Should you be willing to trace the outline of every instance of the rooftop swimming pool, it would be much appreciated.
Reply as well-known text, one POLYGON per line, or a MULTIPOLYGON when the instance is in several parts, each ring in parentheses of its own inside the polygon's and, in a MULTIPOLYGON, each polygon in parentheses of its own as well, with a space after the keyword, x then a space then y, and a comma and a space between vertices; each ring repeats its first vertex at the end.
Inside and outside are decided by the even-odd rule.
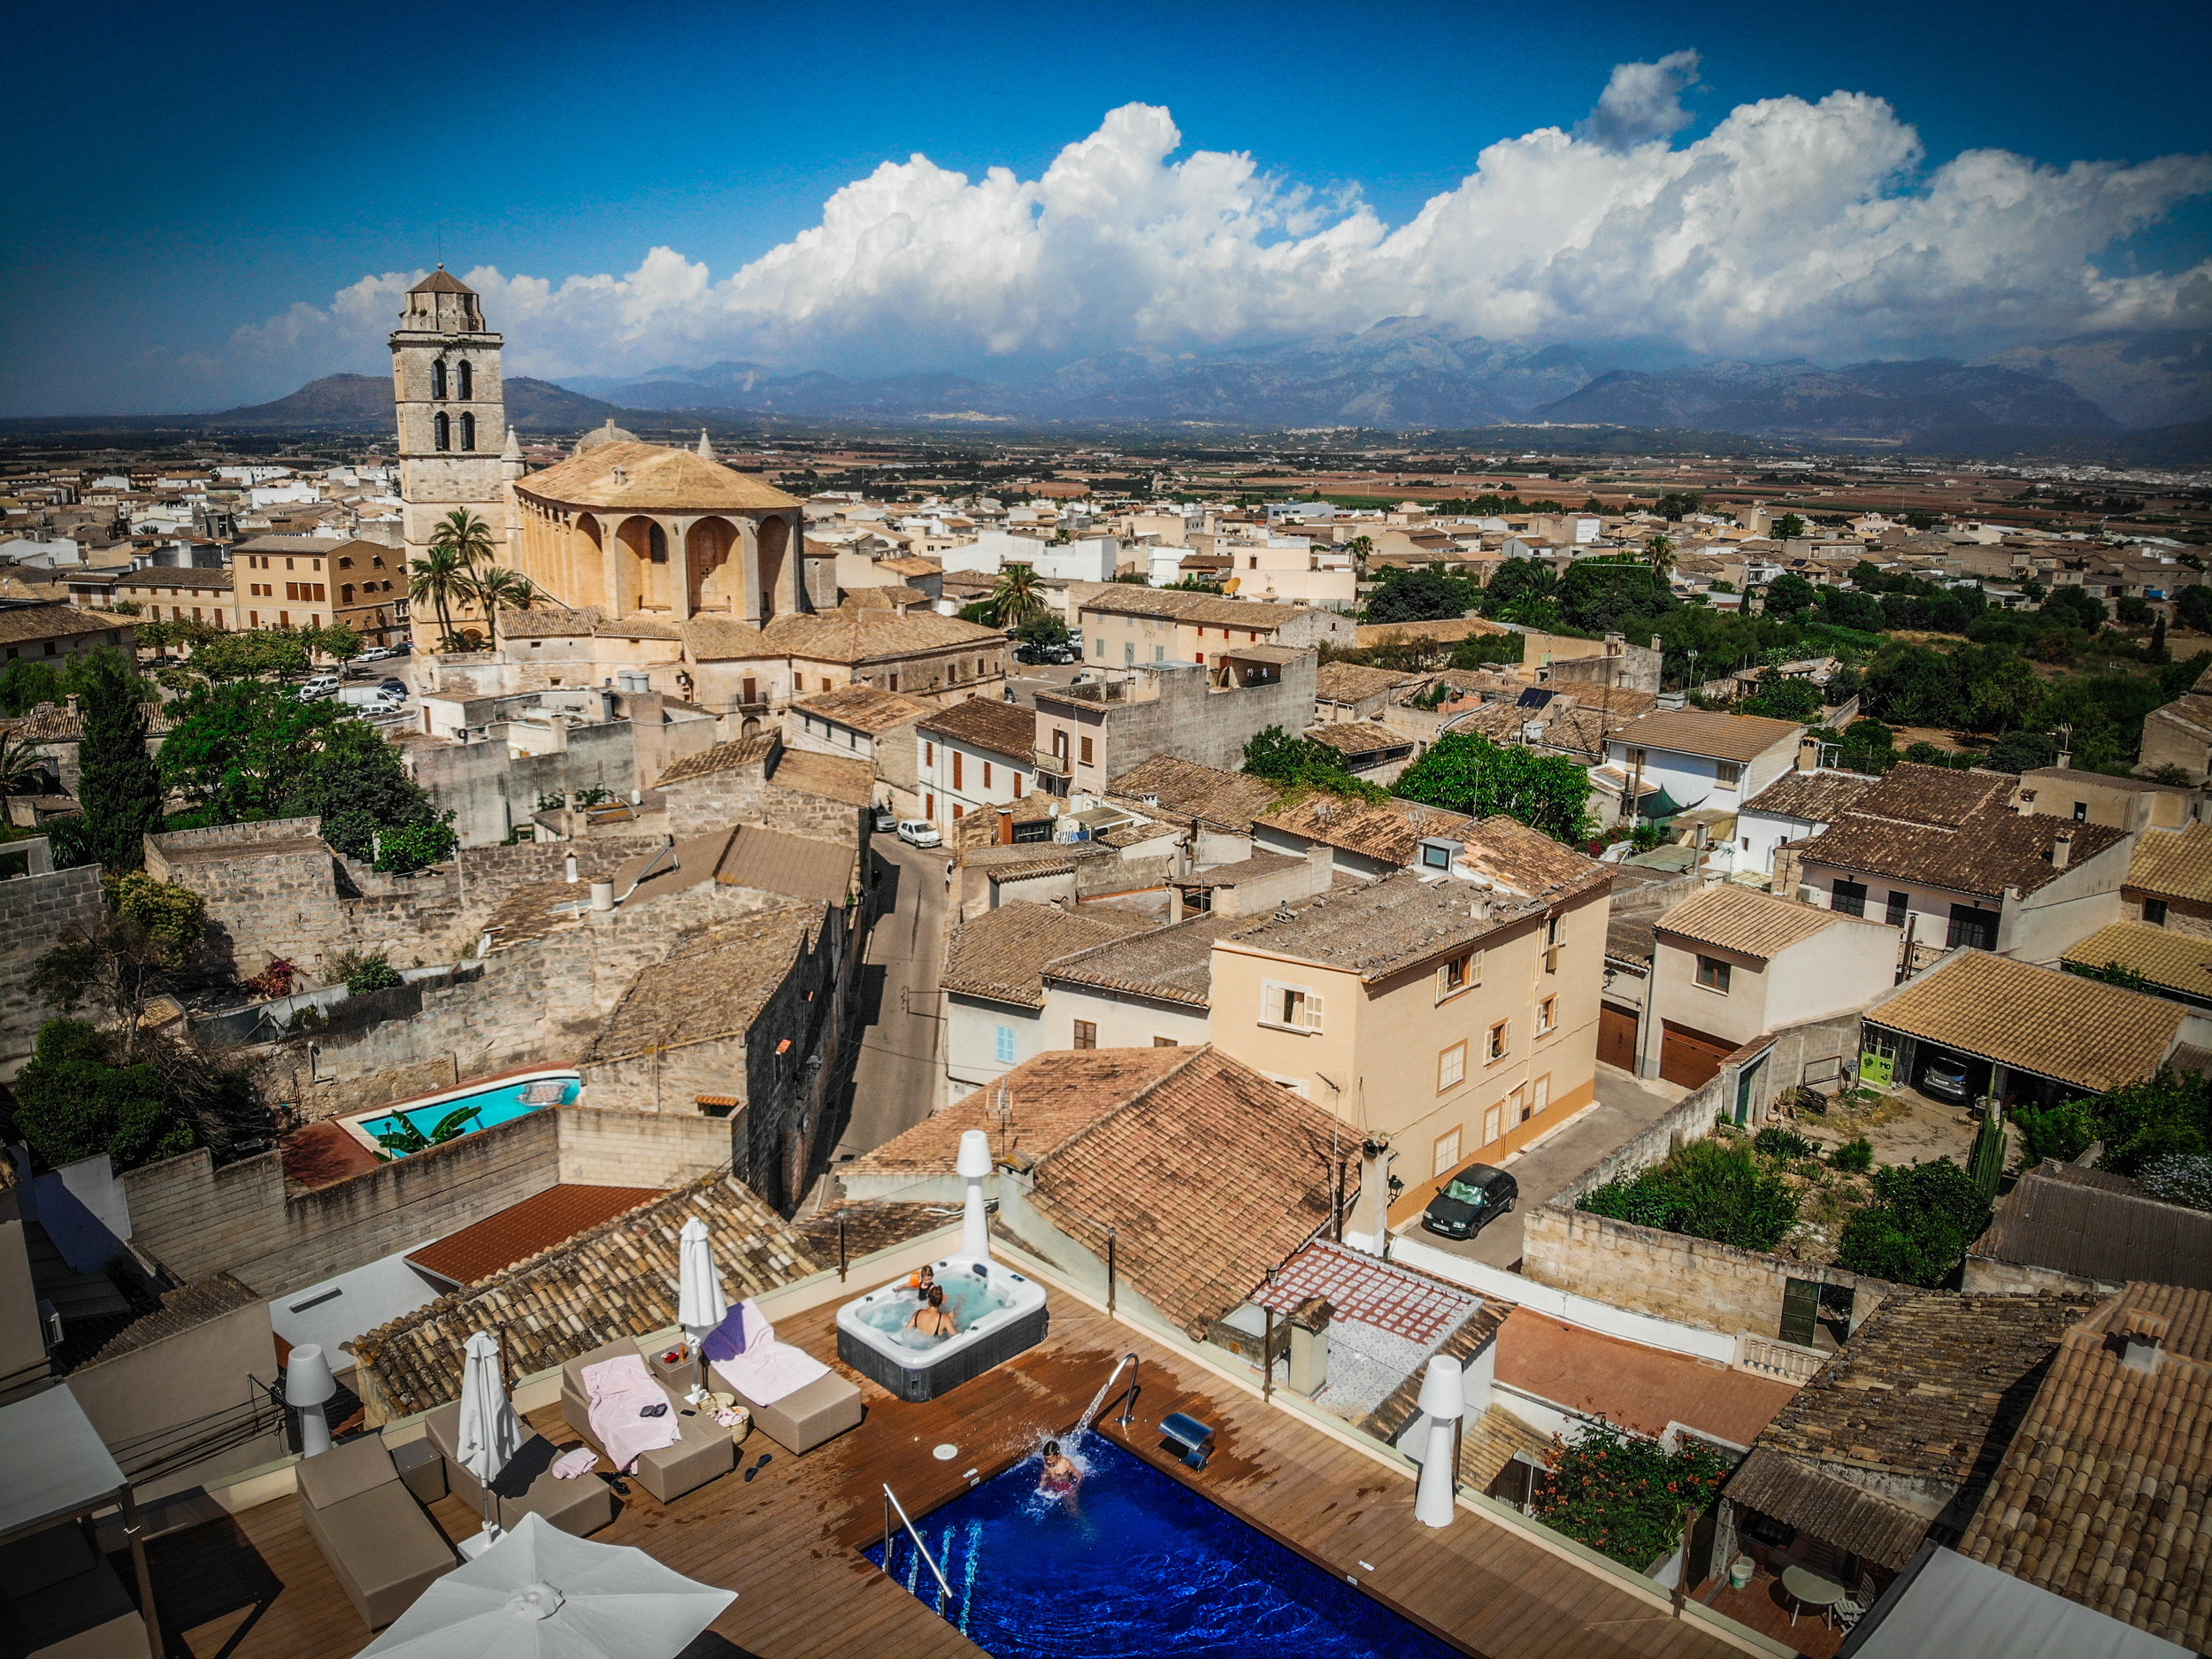
MULTIPOLYGON (((915 1523, 953 1589, 944 1615, 995 1659, 1148 1659, 1190 1655, 1233 1659, 1446 1659, 1458 1652, 1096 1433, 1063 1442, 1086 1472, 1072 1502, 1039 1491, 1041 1460, 1034 1455, 915 1523)), ((902 1529, 867 1552, 916 1594, 933 1607, 938 1586, 902 1529)))
POLYGON ((402 1103, 396 1110, 346 1119, 347 1126, 371 1146, 397 1158, 423 1148, 385 1144, 381 1137, 403 1135, 409 1128, 428 1144, 442 1123, 465 1112, 453 1138, 511 1120, 547 1106, 574 1103, 581 1094, 581 1079, 573 1071, 536 1074, 476 1091, 464 1088, 425 1098, 420 1103, 402 1103))

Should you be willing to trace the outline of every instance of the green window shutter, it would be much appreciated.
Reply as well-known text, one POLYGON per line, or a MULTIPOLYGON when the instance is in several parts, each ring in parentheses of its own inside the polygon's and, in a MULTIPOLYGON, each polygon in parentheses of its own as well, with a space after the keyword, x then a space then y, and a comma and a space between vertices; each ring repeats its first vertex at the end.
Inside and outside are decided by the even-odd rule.
POLYGON ((1817 1281, 1791 1278, 1786 1279, 1779 1335, 1781 1340, 1806 1347, 1814 1345, 1819 1303, 1820 1286, 1817 1281))

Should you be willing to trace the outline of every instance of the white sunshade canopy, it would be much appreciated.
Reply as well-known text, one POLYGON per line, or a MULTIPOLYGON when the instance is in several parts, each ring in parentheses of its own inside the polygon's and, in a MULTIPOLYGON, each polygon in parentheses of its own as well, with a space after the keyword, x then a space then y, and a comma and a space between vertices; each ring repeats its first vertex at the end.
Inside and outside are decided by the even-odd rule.
POLYGON ((0 1469, 6 1470, 6 1479, 0 1482, 0 1539, 83 1512, 96 1504, 116 1498, 127 1484, 119 1468, 69 1388, 59 1386, 0 1408, 0 1469))
POLYGON ((570 1536, 533 1512, 485 1554, 441 1578, 357 1659, 672 1659, 736 1599, 736 1592, 692 1581, 634 1548, 604 1545, 570 1536))

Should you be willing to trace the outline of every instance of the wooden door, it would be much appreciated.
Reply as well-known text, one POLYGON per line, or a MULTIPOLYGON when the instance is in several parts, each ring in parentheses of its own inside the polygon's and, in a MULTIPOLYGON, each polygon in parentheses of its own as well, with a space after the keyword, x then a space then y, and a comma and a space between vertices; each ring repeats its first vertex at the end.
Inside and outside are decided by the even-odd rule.
POLYGON ((1601 1002, 1597 1052, 1598 1061, 1633 1073, 1636 1069, 1636 1055, 1639 1019, 1634 1011, 1601 1002))
POLYGON ((1691 1088, 1701 1087, 1717 1075, 1724 1059, 1737 1045, 1671 1022, 1663 1022, 1660 1075, 1663 1079, 1691 1088))

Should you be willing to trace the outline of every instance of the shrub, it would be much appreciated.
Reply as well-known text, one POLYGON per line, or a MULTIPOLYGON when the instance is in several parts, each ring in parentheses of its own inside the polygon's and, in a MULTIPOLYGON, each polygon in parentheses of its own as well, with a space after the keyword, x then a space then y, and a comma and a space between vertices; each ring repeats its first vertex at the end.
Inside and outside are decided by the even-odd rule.
POLYGON ((391 965, 384 953, 363 954, 348 951, 334 956, 328 965, 330 978, 344 984, 349 995, 359 995, 403 984, 403 976, 391 965))
POLYGON ((1684 1233, 1747 1250, 1770 1250, 1798 1219, 1799 1196, 1778 1171, 1761 1164, 1747 1143, 1714 1137, 1685 1144, 1662 1164, 1625 1180, 1609 1183, 1586 1194, 1578 1205, 1584 1210, 1643 1225, 1684 1233))
POLYGON ((2104 1142, 2100 1165, 2131 1178, 2154 1160, 2176 1154, 2212 1155, 2212 1079, 2165 1068, 2150 1079, 2096 1098, 2069 1101, 2044 1109, 2024 1109, 2015 1114, 2030 1161, 2044 1158, 2073 1159, 2096 1141, 2104 1142))
POLYGON ((2012 1122, 2021 1133, 2024 1164, 2031 1165, 2047 1160, 2070 1162, 2078 1157, 2097 1139, 2098 1126, 2091 1101, 2080 1100, 2060 1102, 2048 1108, 2021 1108, 2015 1111, 2012 1122))
POLYGON ((1863 1136, 1834 1148, 1830 1158, 1831 1165, 1839 1171, 1849 1173, 1863 1173, 1872 1166, 1873 1156, 1870 1142, 1863 1136))
POLYGON ((1580 1210, 1640 1225, 1670 1231, 1677 1210, 1673 1194, 1659 1168, 1647 1169, 1630 1179, 1607 1183, 1586 1193, 1578 1203, 1580 1210))
POLYGON ((2162 1156, 2147 1162, 2137 1177, 2138 1187, 2148 1196, 2202 1211, 2212 1211, 2212 1156, 2180 1153, 2162 1156))
POLYGON ((1731 1463, 1717 1450, 1690 1434, 1679 1435, 1678 1449, 1670 1455, 1657 1440, 1621 1431, 1601 1419, 1586 1426, 1571 1445, 1555 1435, 1532 1494, 1532 1508, 1542 1524, 1641 1573, 1671 1551, 1681 1539, 1686 1511, 1701 1512, 1709 1506, 1731 1471, 1731 1463))
POLYGON ((453 855, 458 839, 448 823, 403 826, 381 831, 377 842, 378 853, 374 867, 380 872, 403 873, 425 868, 453 855))
POLYGON ((1987 1225, 1992 1210, 1967 1171, 1946 1157, 1930 1163, 1881 1168, 1871 1175, 1876 1202, 1858 1211, 1846 1225, 1839 1244, 1839 1263, 1848 1271, 1931 1289, 1942 1282, 1963 1257, 1967 1248, 1987 1225))
POLYGON ((51 1168, 107 1152, 119 1171, 188 1151, 198 1142, 193 1125, 172 1109, 158 1069, 148 1060, 127 1065, 116 1064, 110 1035, 87 1022, 58 1018, 45 1022, 36 1035, 34 1056, 14 1081, 16 1128, 40 1157, 51 1168))
POLYGON ((1819 1152, 1818 1144, 1795 1130, 1778 1124, 1769 1124, 1760 1129, 1753 1138, 1754 1148, 1760 1155, 1786 1161, 1812 1157, 1819 1152))
POLYGON ((272 956, 261 973, 241 982, 243 987, 263 999, 277 999, 289 996, 293 992, 298 972, 296 964, 286 958, 272 956))

